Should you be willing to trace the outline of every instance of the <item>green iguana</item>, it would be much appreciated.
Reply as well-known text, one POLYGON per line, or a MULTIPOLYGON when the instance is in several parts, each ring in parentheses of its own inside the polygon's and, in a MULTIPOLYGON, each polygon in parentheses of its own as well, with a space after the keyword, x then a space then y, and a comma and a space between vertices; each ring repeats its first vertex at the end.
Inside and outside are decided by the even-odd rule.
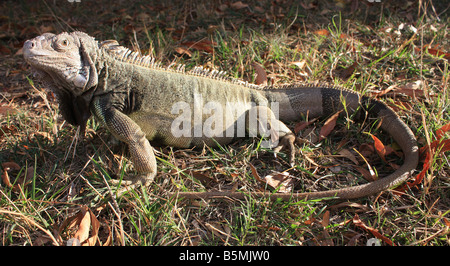
MULTIPOLYGON (((150 56, 143 56, 119 45, 116 41, 97 42, 93 37, 81 32, 57 34, 47 33, 25 42, 23 50, 25 60, 30 64, 47 87, 53 91, 58 99, 60 112, 70 124, 80 126, 83 132, 89 117, 93 115, 119 140, 128 145, 131 160, 138 175, 122 182, 126 186, 148 185, 154 178, 157 172, 157 166, 150 140, 175 147, 210 146, 229 144, 235 137, 262 135, 270 137, 276 153, 286 147, 291 165, 295 154, 295 136, 283 122, 299 121, 303 114, 308 114, 310 118, 329 115, 341 110, 349 115, 360 110, 381 121, 381 128, 389 133, 404 152, 404 164, 392 174, 370 183, 335 190, 287 194, 264 192, 251 194, 258 196, 270 196, 274 198, 315 198, 334 197, 346 199, 362 197, 379 192, 398 185, 405 181, 415 169, 418 163, 418 147, 414 135, 407 125, 388 107, 381 102, 361 95, 356 92, 331 86, 295 85, 276 87, 255 85, 225 76, 223 72, 211 71, 198 67, 186 72, 183 65, 175 67, 163 67, 150 56)), ((179 192, 180 196, 194 198, 231 196, 242 199, 246 193, 216 192, 179 192)))

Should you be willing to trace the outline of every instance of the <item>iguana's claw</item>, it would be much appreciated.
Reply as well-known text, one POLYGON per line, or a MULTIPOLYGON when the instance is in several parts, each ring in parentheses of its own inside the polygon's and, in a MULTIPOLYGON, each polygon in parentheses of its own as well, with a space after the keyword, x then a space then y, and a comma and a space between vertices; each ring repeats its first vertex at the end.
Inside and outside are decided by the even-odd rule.
POLYGON ((116 186, 116 187, 120 185, 119 189, 118 187, 117 195, 121 195, 130 190, 131 190, 135 189, 141 186, 145 187, 149 186, 152 182, 154 178, 154 174, 140 174, 133 177, 121 180, 113 179, 109 181, 112 185, 116 186))
POLYGON ((282 137, 278 146, 274 148, 274 153, 275 157, 277 156, 278 152, 279 152, 283 149, 287 149, 289 151, 288 155, 289 163, 291 166, 294 166, 294 161, 296 149, 294 143, 296 139, 295 135, 293 134, 288 134, 283 137, 282 137))

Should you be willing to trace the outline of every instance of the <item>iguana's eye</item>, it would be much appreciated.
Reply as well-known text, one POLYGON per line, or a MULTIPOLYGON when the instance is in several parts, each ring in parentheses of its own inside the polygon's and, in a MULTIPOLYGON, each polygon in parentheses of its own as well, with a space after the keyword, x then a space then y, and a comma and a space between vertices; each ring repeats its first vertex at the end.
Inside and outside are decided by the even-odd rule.
POLYGON ((68 39, 64 38, 59 40, 58 39, 56 49, 64 49, 68 47, 70 43, 68 39))

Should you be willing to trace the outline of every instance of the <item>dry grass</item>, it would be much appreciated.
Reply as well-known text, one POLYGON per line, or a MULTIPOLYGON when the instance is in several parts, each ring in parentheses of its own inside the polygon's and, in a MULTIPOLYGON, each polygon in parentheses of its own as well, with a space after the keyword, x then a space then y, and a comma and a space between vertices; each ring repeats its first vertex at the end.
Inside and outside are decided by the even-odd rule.
MULTIPOLYGON (((449 29, 448 4, 432 1, 409 1, 399 4, 352 1, 304 1, 296 7, 288 1, 254 1, 226 4, 192 1, 179 4, 175 1, 137 3, 131 7, 126 1, 116 1, 112 4, 101 1, 61 4, 7 1, 2 3, 0 46, 2 61, 0 68, 0 158, 3 182, 0 189, 0 232, 2 245, 66 245, 67 241, 81 235, 98 237, 97 244, 120 245, 365 245, 376 236, 382 245, 449 245, 449 171, 448 153, 436 153, 422 183, 401 195, 392 191, 353 201, 320 201, 274 202, 263 199, 192 201, 169 198, 167 192, 181 191, 228 190, 258 191, 266 186, 251 173, 251 163, 261 176, 290 169, 284 155, 274 160, 272 151, 259 148, 259 140, 239 140, 229 146, 189 150, 158 147, 158 177, 148 190, 140 189, 111 200, 106 180, 133 173, 123 146, 111 144, 109 134, 94 120, 90 120, 86 136, 77 136, 77 130, 59 118, 54 98, 39 83, 35 83, 19 51, 24 41, 46 31, 83 30, 100 40, 117 39, 121 44, 152 54, 165 63, 177 62, 186 64, 187 68, 198 65, 227 70, 230 75, 254 82, 258 73, 251 63, 261 64, 270 84, 322 81, 373 94, 395 88, 397 93, 389 92, 380 98, 395 108, 415 133, 422 147, 436 138, 436 130, 448 123, 449 89, 449 29), (409 87, 419 82, 415 96, 406 95, 409 87), (9 188, 4 180, 8 177, 11 183, 9 188)), ((295 189, 321 190, 363 182, 366 165, 354 150, 362 151, 372 167, 382 176, 392 171, 392 165, 401 164, 401 158, 393 153, 386 158, 391 164, 385 164, 371 148, 373 141, 365 132, 375 133, 385 144, 396 148, 390 138, 369 124, 361 125, 342 119, 327 140, 318 142, 316 137, 324 121, 316 122, 300 133, 307 141, 300 145, 295 168, 288 170, 295 189)))

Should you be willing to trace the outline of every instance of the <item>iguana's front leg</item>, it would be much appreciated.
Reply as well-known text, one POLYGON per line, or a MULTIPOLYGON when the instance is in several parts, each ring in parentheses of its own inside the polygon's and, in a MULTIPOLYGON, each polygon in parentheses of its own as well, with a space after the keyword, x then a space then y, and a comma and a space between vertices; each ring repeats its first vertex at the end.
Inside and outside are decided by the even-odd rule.
POLYGON ((287 149, 289 153, 288 152, 288 157, 290 165, 293 166, 294 165, 294 161, 296 149, 294 143, 296 139, 295 134, 281 121, 277 118, 271 109, 265 106, 256 106, 247 111, 246 118, 246 128, 250 136, 257 136, 270 137, 275 144, 274 151, 275 156, 283 149, 287 149))
POLYGON ((105 97, 97 97, 93 102, 91 108, 93 113, 108 129, 118 140, 122 141, 128 145, 131 160, 138 175, 128 180, 124 180, 122 184, 133 187, 141 185, 149 185, 156 175, 157 169, 156 161, 153 150, 149 142, 139 126, 130 118, 126 115, 119 111, 111 105, 110 100, 105 97))

